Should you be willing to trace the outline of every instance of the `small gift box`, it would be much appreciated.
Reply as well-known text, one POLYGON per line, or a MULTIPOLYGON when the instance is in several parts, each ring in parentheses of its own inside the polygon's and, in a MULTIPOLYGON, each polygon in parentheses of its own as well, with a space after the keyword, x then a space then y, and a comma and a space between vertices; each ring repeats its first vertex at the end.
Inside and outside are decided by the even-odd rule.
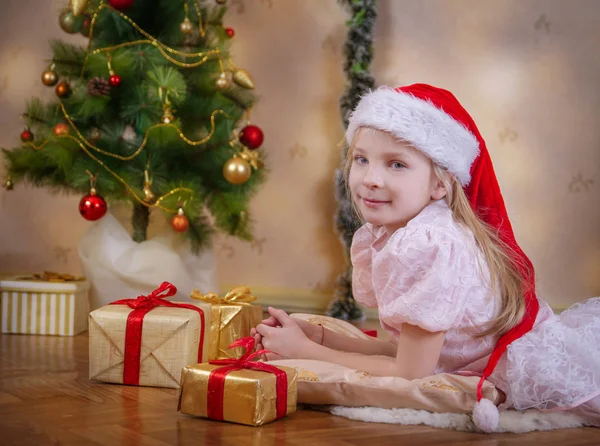
POLYGON ((172 302, 165 299, 176 294, 176 287, 164 281, 159 288, 147 296, 140 296, 136 299, 124 299, 113 302, 90 313, 89 318, 90 331, 89 350, 89 378, 100 381, 133 385, 179 388, 181 369, 187 365, 200 363, 207 360, 209 330, 210 324, 210 308, 209 304, 172 302))
POLYGON ((295 412, 297 401, 297 373, 294 368, 273 366, 266 363, 252 360, 267 351, 251 353, 254 348, 254 338, 245 337, 231 344, 231 348, 240 347, 247 351, 238 359, 224 359, 211 361, 207 364, 201 364, 185 367, 182 372, 181 387, 179 397, 178 409, 181 413, 222 421, 226 421, 255 426, 259 426, 295 412))
POLYGON ((7 276, 0 279, 1 333, 73 336, 87 329, 87 316, 89 312, 88 290, 89 285, 85 278, 64 274, 48 272, 42 274, 20 275, 7 276))
POLYGON ((208 360, 235 358, 240 357, 244 351, 240 348, 231 349, 227 348, 238 339, 249 336, 251 329, 255 327, 261 322, 263 313, 261 306, 252 304, 256 299, 248 287, 243 286, 234 288, 222 297, 214 293, 202 294, 196 289, 189 295, 192 299, 211 304, 210 346, 209 347, 208 360))

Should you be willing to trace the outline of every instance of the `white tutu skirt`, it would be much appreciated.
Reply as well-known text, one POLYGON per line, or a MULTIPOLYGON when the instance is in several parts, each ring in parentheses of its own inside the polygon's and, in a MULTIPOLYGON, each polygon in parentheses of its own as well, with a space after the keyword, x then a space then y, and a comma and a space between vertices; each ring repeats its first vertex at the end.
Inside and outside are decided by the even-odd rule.
POLYGON ((504 406, 522 410, 533 408, 545 410, 573 410, 595 415, 600 419, 600 298, 593 298, 574 305, 559 315, 553 315, 536 325, 533 330, 509 345, 507 352, 500 361, 490 379, 495 385, 506 393, 507 400, 504 406))

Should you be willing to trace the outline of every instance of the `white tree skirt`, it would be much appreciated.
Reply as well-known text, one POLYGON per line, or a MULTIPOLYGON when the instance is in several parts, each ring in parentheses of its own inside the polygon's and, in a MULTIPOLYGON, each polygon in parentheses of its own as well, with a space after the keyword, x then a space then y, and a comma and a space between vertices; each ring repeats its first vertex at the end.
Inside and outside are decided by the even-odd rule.
MULTIPOLYGON (((406 409, 386 409, 370 407, 318 406, 308 406, 308 408, 329 412, 335 415, 359 421, 408 425, 417 425, 421 424, 434 427, 476 432, 477 430, 469 414, 445 413, 434 413, 422 410, 406 409)), ((544 431, 557 429, 574 428, 586 426, 600 426, 599 422, 573 413, 565 412, 543 412, 536 410, 530 410, 519 412, 512 410, 500 411, 500 420, 496 433, 525 433, 533 431, 544 431)))

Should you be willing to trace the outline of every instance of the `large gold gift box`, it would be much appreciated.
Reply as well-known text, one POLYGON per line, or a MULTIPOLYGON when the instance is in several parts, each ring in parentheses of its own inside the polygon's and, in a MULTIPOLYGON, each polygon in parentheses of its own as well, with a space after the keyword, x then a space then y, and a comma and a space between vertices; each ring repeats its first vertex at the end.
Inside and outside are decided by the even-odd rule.
POLYGON ((88 289, 90 284, 82 277, 77 277, 67 274, 45 272, 41 274, 13 275, 1 275, 0 280, 0 331, 4 333, 73 336, 87 329, 87 316, 89 312, 88 289))
MULTIPOLYGON (((141 340, 141 350, 139 358, 139 386, 179 388, 182 368, 188 365, 206 361, 208 357, 209 333, 211 310, 209 304, 185 302, 199 308, 204 312, 204 332, 202 350, 202 361, 198 361, 199 347, 202 332, 201 319, 198 312, 191 309, 162 306, 154 308, 143 316, 141 340)), ((114 305, 110 304, 89 313, 89 379, 112 383, 124 383, 126 332, 129 314, 134 310, 126 305, 114 305)))
MULTIPOLYGON (((225 378, 222 406, 223 404, 222 420, 246 425, 259 426, 277 419, 276 377, 274 373, 245 369, 229 372, 225 378)), ((206 418, 210 418, 208 403, 209 396, 208 389, 209 378, 212 371, 224 366, 207 364, 199 364, 183 368, 178 408, 182 413, 206 418)), ((294 368, 286 367, 276 367, 287 374, 287 389, 286 416, 295 412, 297 403, 297 373, 294 368)))
POLYGON ((257 299, 252 295, 248 287, 242 286, 231 290, 225 296, 221 297, 214 293, 202 294, 196 289, 191 293, 190 297, 195 300, 211 304, 211 313, 210 342, 208 360, 235 358, 240 357, 244 351, 239 347, 231 349, 227 347, 237 340, 250 335, 250 330, 258 325, 263 317, 262 306, 250 303, 257 299))

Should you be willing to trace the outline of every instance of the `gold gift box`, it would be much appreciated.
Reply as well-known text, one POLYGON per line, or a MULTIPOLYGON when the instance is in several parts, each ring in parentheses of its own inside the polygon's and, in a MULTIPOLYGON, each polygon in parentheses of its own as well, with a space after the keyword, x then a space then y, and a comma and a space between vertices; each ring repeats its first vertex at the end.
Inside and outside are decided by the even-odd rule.
MULTIPOLYGON (((195 311, 183 308, 165 307, 156 307, 146 314, 143 319, 140 363, 139 386, 179 388, 182 367, 198 363, 198 352, 201 326, 199 314, 195 311)), ((112 383, 123 384, 125 341, 128 314, 134 311, 126 305, 107 305, 89 313, 89 379, 112 383)), ((204 311, 205 327, 202 360, 207 361, 209 341, 210 305, 199 303, 192 303, 204 311)))
POLYGON ((262 306, 250 303, 257 299, 251 293, 249 287, 237 287, 228 292, 225 296, 221 297, 214 293, 202 294, 195 290, 191 293, 190 297, 195 300, 211 304, 211 312, 210 343, 208 355, 208 360, 237 358, 242 355, 243 350, 240 346, 232 349, 227 348, 236 340, 250 335, 250 330, 255 327, 262 321, 263 315, 262 306))
MULTIPOLYGON (((276 376, 272 373, 246 369, 229 372, 225 377, 223 404, 223 421, 233 422, 246 425, 259 426, 276 419, 276 376)), ((181 387, 179 397, 178 410, 185 414, 208 418, 208 383, 211 372, 221 366, 206 363, 186 367, 182 370, 181 387)), ((297 403, 297 373, 294 368, 286 367, 276 367, 286 372, 288 387, 286 416, 295 412, 297 403)))

